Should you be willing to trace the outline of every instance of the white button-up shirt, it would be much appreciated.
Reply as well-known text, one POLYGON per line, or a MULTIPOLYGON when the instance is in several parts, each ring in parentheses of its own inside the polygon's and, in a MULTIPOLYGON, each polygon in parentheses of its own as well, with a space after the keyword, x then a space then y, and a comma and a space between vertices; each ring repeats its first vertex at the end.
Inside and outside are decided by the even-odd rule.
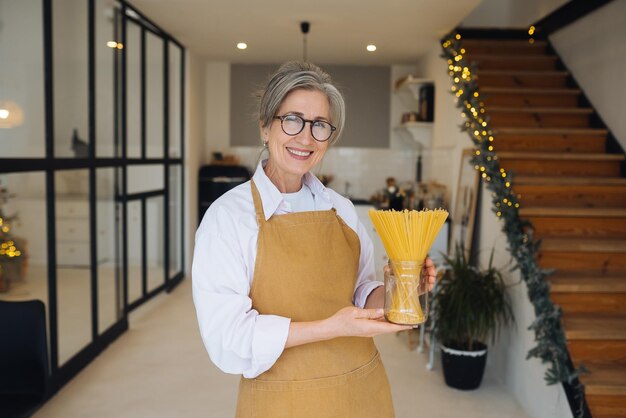
MULTIPOLYGON (((258 229, 250 182, 246 182, 225 193, 209 207, 196 233, 192 272, 193 294, 201 336, 211 360, 224 372, 243 375, 248 378, 253 378, 270 369, 282 353, 288 336, 290 318, 273 315, 264 315, 253 309, 249 295, 253 279, 257 247, 258 229)), ((370 291, 383 284, 375 279, 372 243, 359 219, 351 202, 334 191, 324 187, 316 177, 307 172, 303 180, 313 194, 316 210, 329 210, 333 207, 345 223, 357 233, 361 248, 358 273, 353 300, 354 306, 363 307, 370 291)), ((292 213, 290 205, 266 175, 260 162, 253 177, 260 195, 266 220, 273 216, 292 213)))

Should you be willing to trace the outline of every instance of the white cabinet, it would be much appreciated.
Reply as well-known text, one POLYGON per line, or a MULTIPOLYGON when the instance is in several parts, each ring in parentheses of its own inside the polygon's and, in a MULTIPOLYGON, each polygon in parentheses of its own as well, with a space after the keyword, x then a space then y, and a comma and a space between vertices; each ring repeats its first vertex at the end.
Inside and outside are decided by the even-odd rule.
MULTIPOLYGON (((91 246, 93 240, 90 235, 89 201, 85 198, 59 197, 56 203, 57 264, 61 267, 89 267, 91 246)), ((114 232, 114 203, 110 201, 97 201, 97 223, 95 240, 97 244, 97 261, 100 263, 111 259, 113 255, 112 247, 114 232)))

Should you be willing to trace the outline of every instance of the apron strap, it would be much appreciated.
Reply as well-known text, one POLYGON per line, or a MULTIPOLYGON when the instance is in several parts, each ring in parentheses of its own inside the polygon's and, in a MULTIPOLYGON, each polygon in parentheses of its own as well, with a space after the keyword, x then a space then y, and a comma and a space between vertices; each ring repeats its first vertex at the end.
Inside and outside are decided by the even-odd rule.
POLYGON ((265 219, 263 207, 259 192, 255 184, 254 180, 251 180, 251 186, 253 199, 257 221, 258 226, 261 227, 265 223, 265 219))

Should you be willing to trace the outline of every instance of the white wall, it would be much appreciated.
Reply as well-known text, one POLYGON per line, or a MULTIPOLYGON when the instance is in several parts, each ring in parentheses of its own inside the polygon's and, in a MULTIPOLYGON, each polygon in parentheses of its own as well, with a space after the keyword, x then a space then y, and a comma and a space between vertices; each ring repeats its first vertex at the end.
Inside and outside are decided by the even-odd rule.
POLYGON ((570 0, 483 0, 463 21, 461 26, 475 28, 502 28, 506 29, 517 28, 527 28, 531 25, 568 2, 570 0))
POLYGON ((480 219, 480 249, 479 258, 481 267, 487 267, 492 248, 494 251, 494 266, 503 268, 505 279, 509 287, 508 293, 512 302, 516 324, 503 330, 495 346, 489 348, 487 372, 493 375, 504 384, 528 414, 534 418, 568 418, 572 416, 562 385, 546 385, 544 378, 547 367, 537 358, 526 360, 527 352, 535 346, 534 332, 527 329, 535 319, 534 309, 528 298, 526 284, 522 281, 519 271, 507 272, 511 265, 511 256, 507 249, 508 245, 507 238, 501 230, 503 223, 492 211, 491 192, 483 185, 482 192, 480 219))
POLYGON ((626 63, 626 0, 617 0, 610 3, 555 33, 549 38, 561 58, 604 121, 621 145, 626 150, 626 118, 624 118, 624 96, 626 92, 626 82, 624 78, 624 70, 626 63))

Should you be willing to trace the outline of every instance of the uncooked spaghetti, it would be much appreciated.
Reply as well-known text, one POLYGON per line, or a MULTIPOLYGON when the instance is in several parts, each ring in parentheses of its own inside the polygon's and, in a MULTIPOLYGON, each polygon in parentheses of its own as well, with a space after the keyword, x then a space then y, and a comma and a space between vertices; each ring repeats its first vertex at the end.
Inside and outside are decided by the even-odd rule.
POLYGON ((403 324, 419 324, 425 321, 425 317, 418 298, 419 279, 422 265, 439 231, 448 217, 448 212, 442 209, 415 211, 378 210, 370 209, 369 216, 383 244, 391 263, 396 280, 395 290, 392 294, 391 307, 385 309, 385 316, 391 322, 403 324), (407 267, 408 263, 401 262, 413 262, 413 267, 407 267))

